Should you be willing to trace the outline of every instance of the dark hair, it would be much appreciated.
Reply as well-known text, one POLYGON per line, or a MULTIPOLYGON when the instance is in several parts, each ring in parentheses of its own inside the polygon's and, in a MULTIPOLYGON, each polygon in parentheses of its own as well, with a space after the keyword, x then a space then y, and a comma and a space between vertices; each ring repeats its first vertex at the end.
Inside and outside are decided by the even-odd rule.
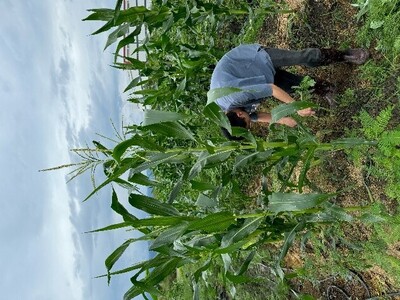
MULTIPOLYGON (((247 125, 244 119, 237 116, 237 113, 233 111, 228 111, 226 115, 232 127, 241 127, 246 128, 247 125)), ((223 127, 221 127, 221 131, 222 133, 227 139, 232 140, 242 140, 245 138, 238 136, 233 136, 229 133, 227 129, 223 127)))

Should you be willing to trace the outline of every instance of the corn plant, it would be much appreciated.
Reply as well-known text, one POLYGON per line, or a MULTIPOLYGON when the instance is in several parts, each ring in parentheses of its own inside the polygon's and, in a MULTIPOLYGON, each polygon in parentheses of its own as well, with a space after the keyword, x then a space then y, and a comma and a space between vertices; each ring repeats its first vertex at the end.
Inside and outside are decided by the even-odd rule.
MULTIPOLYGON (((280 253, 270 266, 273 271, 279 278, 284 279, 285 275, 281 267, 281 262, 297 235, 312 230, 318 224, 341 221, 350 221, 354 218, 345 211, 357 208, 342 209, 327 200, 335 195, 319 193, 300 193, 305 184, 307 171, 318 152, 342 149, 357 144, 370 144, 366 141, 350 139, 337 141, 327 144, 300 137, 277 141, 265 141, 255 138, 250 132, 229 128, 227 119, 214 102, 206 106, 204 113, 207 118, 221 126, 226 126, 235 133, 245 137, 245 142, 224 142, 216 145, 208 141, 200 141, 194 132, 182 123, 185 116, 174 112, 154 111, 147 111, 143 126, 130 126, 130 137, 118 144, 112 149, 101 149, 106 180, 95 188, 86 200, 97 191, 110 183, 118 184, 125 188, 130 189, 139 184, 151 186, 155 183, 142 172, 162 164, 174 164, 185 169, 168 199, 157 199, 134 192, 129 194, 129 204, 150 216, 141 220, 131 214, 118 200, 117 194, 113 191, 111 208, 122 216, 123 222, 100 229, 95 232, 124 228, 133 228, 143 233, 143 237, 127 240, 106 259, 107 277, 133 271, 132 286, 125 294, 125 299, 131 299, 140 294, 148 293, 155 296, 161 293, 158 289, 159 283, 181 266, 194 263, 203 265, 193 274, 193 283, 194 299, 198 299, 198 284, 202 274, 215 264, 222 264, 224 268, 223 275, 227 282, 233 285, 257 280, 246 275, 246 271, 250 264, 258 247, 266 243, 283 242, 280 253), (231 174, 226 174, 224 182, 209 194, 205 194, 203 189, 199 188, 198 198, 192 199, 192 205, 182 207, 176 202, 179 190, 183 183, 193 181, 206 168, 213 168, 228 160, 234 161, 232 172, 244 166, 263 161, 268 163, 265 172, 278 165, 303 163, 301 174, 297 181, 288 183, 289 177, 282 180, 284 185, 292 187, 293 192, 273 191, 265 190, 263 195, 264 209, 245 214, 221 208, 218 204, 219 199, 229 186, 231 174), (129 246, 138 240, 147 240, 151 243, 149 249, 158 253, 155 257, 120 270, 112 270, 115 263, 129 246), (194 144, 190 147, 165 148, 160 142, 166 135, 178 140, 191 140, 194 144), (248 255, 241 268, 234 268, 232 262, 239 253, 248 255), (129 178, 121 179, 126 172, 129 178)), ((274 118, 287 115, 297 108, 310 104, 300 102, 295 104, 280 106, 274 112, 274 118)))
POLYGON ((122 0, 118 0, 115 9, 90 9, 91 14, 84 20, 105 21, 104 25, 93 34, 97 34, 111 30, 105 48, 116 42, 115 60, 121 48, 129 44, 134 44, 138 41, 140 32, 145 31, 147 37, 140 42, 141 46, 133 50, 146 52, 146 59, 142 61, 128 56, 123 59, 128 63, 115 63, 115 67, 127 70, 135 70, 139 73, 124 90, 131 93, 131 101, 151 106, 157 109, 164 109, 171 106, 175 110, 183 111, 188 108, 193 110, 203 103, 204 95, 202 91, 206 90, 209 84, 209 78, 212 67, 223 54, 226 49, 219 49, 215 44, 223 25, 227 22, 241 16, 252 18, 255 14, 259 18, 266 14, 278 12, 278 7, 274 1, 270 1, 262 7, 253 8, 246 3, 228 4, 222 1, 152 1, 152 8, 132 7, 126 10, 121 10, 122 0))
MULTIPOLYGON (((91 170, 102 163, 106 179, 93 190, 85 200, 109 184, 117 184, 129 190, 129 205, 147 213, 148 217, 140 220, 119 202, 117 194, 113 191, 111 208, 122 217, 122 222, 99 229, 94 232, 118 229, 136 229, 144 234, 140 238, 127 240, 105 260, 108 280, 114 275, 132 272, 132 287, 125 293, 125 300, 147 292, 155 297, 160 294, 159 283, 181 266, 194 263, 202 265, 192 276, 194 300, 199 298, 199 282, 202 278, 202 274, 216 264, 222 264, 224 281, 232 285, 258 280, 246 274, 257 250, 263 244, 280 242, 282 246, 279 255, 270 264, 271 271, 282 280, 286 277, 280 264, 296 237, 331 222, 351 221, 353 217, 346 211, 357 208, 340 208, 327 200, 336 195, 320 193, 304 193, 304 187, 310 184, 306 173, 322 152, 339 150, 359 145, 369 145, 377 143, 358 139, 344 139, 321 144, 313 135, 304 132, 285 135, 278 139, 263 140, 240 128, 231 128, 227 119, 213 100, 233 90, 214 90, 209 93, 209 103, 205 105, 211 66, 220 58, 223 52, 215 46, 214 40, 223 22, 237 16, 253 16, 253 10, 248 4, 241 4, 236 7, 228 6, 225 2, 187 1, 154 1, 152 8, 138 7, 121 10, 122 0, 118 0, 115 9, 91 9, 91 15, 84 20, 98 20, 106 22, 95 34, 111 30, 106 47, 118 41, 116 53, 127 44, 135 42, 144 27, 147 31, 147 37, 136 51, 145 50, 148 56, 144 62, 127 56, 128 64, 115 64, 119 68, 139 71, 139 76, 133 79, 125 91, 141 86, 141 90, 132 92, 132 101, 148 105, 153 109, 147 111, 142 125, 128 126, 128 138, 119 143, 112 149, 107 149, 98 142, 93 150, 102 156, 102 161, 84 162, 78 171, 91 170), (230 195, 235 173, 245 166, 255 165, 261 162, 266 165, 262 172, 266 175, 276 169, 282 184, 279 190, 272 190, 267 183, 259 196, 263 204, 259 209, 247 213, 221 207, 218 202, 226 195, 230 195), (158 183, 142 173, 163 165, 171 165, 182 170, 169 196, 164 199, 157 199, 137 193, 136 184, 152 186, 158 183), (112 269, 115 264, 129 246, 139 240, 150 241, 150 250, 157 252, 155 257, 120 270, 112 269), (244 137, 243 142, 227 142, 220 139, 205 139, 197 134, 196 127, 212 123, 225 128, 233 134, 244 137), (207 169, 217 169, 222 164, 228 162, 231 168, 219 176, 220 182, 203 182, 198 178, 207 169), (186 202, 182 202, 179 196, 184 185, 189 183, 195 192, 186 202), (246 258, 240 267, 235 267, 234 262, 239 253, 244 254, 246 258), (298 178, 293 178, 295 168, 300 170, 298 178), (191 120, 195 116, 202 121, 197 124, 191 120), (165 107, 173 107, 173 111, 166 111, 165 107)), ((273 122, 313 104, 302 101, 280 106, 272 111, 273 122)), ((264 8, 265 13, 278 12, 272 0, 271 5, 264 8)))

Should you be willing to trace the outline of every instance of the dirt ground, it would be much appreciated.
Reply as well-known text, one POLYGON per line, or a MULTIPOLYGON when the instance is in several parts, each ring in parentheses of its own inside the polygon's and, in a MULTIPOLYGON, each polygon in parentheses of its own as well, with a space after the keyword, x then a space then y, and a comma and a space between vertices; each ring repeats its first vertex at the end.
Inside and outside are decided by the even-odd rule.
MULTIPOLYGON (((306 47, 339 48, 358 47, 355 36, 358 29, 354 16, 357 12, 349 0, 287 0, 290 9, 295 10, 295 14, 283 14, 278 17, 274 16, 266 19, 263 31, 260 35, 259 43, 272 47, 291 49, 300 49, 306 47)), ((344 136, 346 130, 360 127, 358 121, 351 117, 359 114, 361 108, 370 101, 368 83, 361 81, 357 67, 345 63, 315 68, 297 67, 296 71, 300 74, 308 75, 330 81, 336 85, 338 95, 344 94, 349 87, 357 93, 357 102, 347 100, 344 104, 339 103, 337 107, 318 112, 317 118, 310 121, 308 125, 322 141, 330 141, 344 136)), ((311 180, 325 192, 336 192, 351 187, 351 192, 339 195, 335 200, 337 204, 344 207, 364 205, 372 203, 373 199, 380 199, 385 205, 388 212, 393 214, 398 208, 398 203, 387 198, 384 192, 382 183, 366 176, 361 169, 355 167, 347 158, 346 154, 342 152, 335 152, 328 155, 321 166, 311 169, 308 175, 311 180)), ((390 275, 376 265, 362 272, 349 270, 349 276, 345 279, 333 276, 318 279, 318 284, 305 281, 293 280, 292 285, 293 289, 299 292, 311 295, 318 299, 367 299, 396 291, 400 291, 400 287, 396 287, 390 275)), ((351 239, 360 241, 369 239, 370 230, 361 224, 356 223, 347 226, 345 230, 351 239)), ((289 252, 285 261, 287 269, 295 269, 301 267, 303 262, 302 254, 298 248, 289 252)), ((398 258, 400 245, 396 244, 389 251, 393 256, 398 258)), ((253 185, 254 190, 261 190, 260 180, 256 180, 253 185)), ((371 48, 371 59, 379 59, 379 55, 371 48)), ((261 135, 266 134, 266 129, 259 126, 257 134, 261 135)), ((392 295, 390 299, 400 299, 400 295, 392 295)), ((381 109, 376 106, 376 112, 381 109)))

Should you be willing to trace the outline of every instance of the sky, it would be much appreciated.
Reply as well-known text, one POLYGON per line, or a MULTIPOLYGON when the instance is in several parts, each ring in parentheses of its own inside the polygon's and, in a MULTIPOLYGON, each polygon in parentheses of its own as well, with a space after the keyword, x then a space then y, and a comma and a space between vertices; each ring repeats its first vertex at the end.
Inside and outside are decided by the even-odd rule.
MULTIPOLYGON (((89 176, 85 175, 66 184, 68 169, 39 173, 38 170, 78 161, 76 156, 68 149, 84 147, 95 139, 109 145, 113 144, 101 138, 98 134, 113 138, 115 134, 112 124, 120 131, 123 115, 125 120, 138 121, 141 117, 141 111, 127 105, 126 97, 122 92, 128 83, 128 78, 124 72, 111 67, 113 56, 113 48, 103 51, 107 35, 89 35, 101 25, 96 22, 82 22, 89 8, 114 7, 115 0, 0 0, 0 126, 1 171, 0 205, 2 216, 0 220, 0 266, 3 274, 0 283, 2 299, 70 299, 122 299, 122 295, 129 287, 129 276, 114 277, 109 287, 104 278, 98 279, 94 277, 105 273, 104 260, 112 251, 135 233, 124 231, 90 234, 84 232, 122 221, 110 208, 111 192, 109 186, 86 202, 81 202, 92 190, 89 176)), ((148 258, 145 244, 130 248, 117 268, 148 258)), ((121 201, 125 203, 127 196, 122 190, 117 190, 121 201)))

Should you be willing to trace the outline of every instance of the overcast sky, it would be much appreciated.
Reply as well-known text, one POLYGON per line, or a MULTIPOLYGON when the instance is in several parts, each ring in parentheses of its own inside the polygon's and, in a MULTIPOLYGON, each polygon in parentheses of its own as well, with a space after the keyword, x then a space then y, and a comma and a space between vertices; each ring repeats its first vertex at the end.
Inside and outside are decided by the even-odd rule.
MULTIPOLYGON (((81 202, 91 190, 90 179, 86 176, 66 184, 68 170, 41 173, 37 170, 71 162, 71 148, 84 146, 94 140, 102 140, 96 133, 111 137, 115 136, 110 122, 121 128, 121 115, 126 96, 121 93, 127 82, 126 74, 111 67, 112 61, 112 49, 103 52, 106 35, 89 36, 101 24, 93 22, 82 22, 88 8, 112 7, 116 4, 113 0, 0 0, 0 119, 1 175, 0 204, 2 216, 0 220, 1 243, 0 250, 2 277, 0 283, 1 299, 52 299, 120 299, 129 286, 129 277, 114 278, 109 288, 105 280, 92 278, 105 273, 104 260, 128 235, 122 232, 94 234, 84 234, 84 232, 122 221, 109 208, 111 196, 110 188, 106 189, 86 202, 81 202)), ((120 267, 133 262, 133 256, 136 260, 147 257, 144 245, 130 249, 120 267)), ((127 196, 120 192, 122 199, 127 196)), ((130 117, 139 118, 134 113, 130 117)))

